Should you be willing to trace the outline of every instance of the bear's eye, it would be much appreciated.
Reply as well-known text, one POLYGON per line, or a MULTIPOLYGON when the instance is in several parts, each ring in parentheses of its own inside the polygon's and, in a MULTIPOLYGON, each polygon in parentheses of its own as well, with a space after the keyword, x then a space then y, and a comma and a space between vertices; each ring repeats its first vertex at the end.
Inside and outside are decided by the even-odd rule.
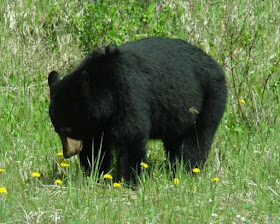
POLYGON ((69 127, 65 127, 67 128, 61 128, 60 131, 62 133, 67 134, 71 133, 72 129, 69 127))

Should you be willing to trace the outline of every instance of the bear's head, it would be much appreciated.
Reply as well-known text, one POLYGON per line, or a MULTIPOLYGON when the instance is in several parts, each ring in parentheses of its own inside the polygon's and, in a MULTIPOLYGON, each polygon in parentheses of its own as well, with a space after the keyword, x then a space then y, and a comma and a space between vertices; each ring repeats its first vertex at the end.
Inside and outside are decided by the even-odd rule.
POLYGON ((84 80, 81 79, 82 76, 69 75, 61 79, 56 71, 52 71, 48 77, 48 81, 50 92, 50 99, 49 114, 53 125, 55 130, 58 134, 61 140, 63 147, 63 153, 65 158, 68 158, 79 153, 82 148, 82 140, 88 132, 89 124, 88 108, 86 100, 83 93, 81 91, 84 80))
POLYGON ((98 50, 94 51, 85 58, 78 67, 69 74, 65 76, 61 79, 56 71, 52 71, 48 77, 48 81, 50 92, 50 100, 49 113, 51 120, 56 132, 59 134, 63 147, 64 158, 70 157, 79 153, 82 147, 82 140, 86 138, 91 138, 95 135, 104 132, 104 128, 108 123, 112 116, 114 108, 114 94, 117 84, 113 75, 114 61, 120 53, 117 47, 108 46, 104 51, 98 50))

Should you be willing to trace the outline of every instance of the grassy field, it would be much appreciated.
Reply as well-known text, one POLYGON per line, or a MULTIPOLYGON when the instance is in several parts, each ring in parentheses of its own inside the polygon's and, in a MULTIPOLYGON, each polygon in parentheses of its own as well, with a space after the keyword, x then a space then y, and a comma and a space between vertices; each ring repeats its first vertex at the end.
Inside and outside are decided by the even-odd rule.
POLYGON ((280 122, 280 19, 280 5, 278 0, 241 0, 201 1, 197 0, 143 1, 98 1, 94 4, 77 0, 68 1, 64 0, 19 0, 15 1, 1 0, 0 9, 0 186, 0 223, 164 223, 280 223, 280 146, 279 142, 280 122), (83 58, 91 48, 104 46, 109 43, 120 44, 126 41, 152 35, 182 38, 200 47, 219 61, 226 73, 229 89, 228 106, 218 132, 206 167, 197 174, 186 174, 183 169, 179 169, 177 175, 179 183, 175 185, 168 171, 161 143, 156 141, 151 141, 148 146, 149 166, 139 178, 139 187, 129 187, 122 183, 122 187, 113 188, 113 180, 104 180, 93 175, 87 179, 83 177, 76 158, 68 159, 69 167, 62 167, 56 154, 61 151, 61 144, 51 125, 48 114, 49 93, 47 83, 47 76, 50 71, 55 69, 65 74, 83 58), (31 175, 35 172, 39 172, 41 176, 36 178, 31 175), (58 179, 63 180, 61 185, 54 182, 58 179), (213 177, 218 177, 219 181, 213 182, 213 177))

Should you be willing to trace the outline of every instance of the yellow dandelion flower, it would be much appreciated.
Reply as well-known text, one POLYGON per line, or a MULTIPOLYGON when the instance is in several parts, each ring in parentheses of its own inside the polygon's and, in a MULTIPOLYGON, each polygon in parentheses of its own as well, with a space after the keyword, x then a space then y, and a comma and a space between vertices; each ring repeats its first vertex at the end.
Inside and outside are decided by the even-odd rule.
POLYGON ((180 181, 179 180, 178 178, 174 178, 173 181, 174 184, 177 185, 178 185, 180 181))
POLYGON ((219 178, 217 177, 215 177, 213 178, 212 179, 213 182, 218 182, 219 180, 219 178))
POLYGON ((121 186, 121 184, 119 183, 113 183, 113 187, 116 188, 120 188, 121 186))
POLYGON ((0 168, 0 173, 5 172, 5 169, 4 168, 0 168))
POLYGON ((112 175, 108 174, 105 174, 104 177, 104 179, 111 179, 109 180, 113 179, 112 175))
POLYGON ((63 162, 60 162, 60 166, 63 167, 69 167, 71 165, 67 162, 65 161, 61 161, 63 162))
POLYGON ((244 104, 247 102, 243 99, 239 99, 239 103, 244 104))
POLYGON ((36 172, 33 172, 32 175, 33 177, 38 178, 41 176, 40 173, 36 172))
POLYGON ((65 162, 63 158, 58 158, 58 160, 57 160, 59 164, 63 162, 65 162))
POLYGON ((55 155, 59 156, 63 156, 63 152, 59 152, 55 155))
POLYGON ((56 179, 55 182, 55 184, 60 185, 62 184, 62 180, 58 179, 56 179))
POLYGON ((191 171, 194 173, 199 173, 200 171, 200 169, 199 168, 195 168, 191 171))
POLYGON ((148 164, 147 164, 143 162, 141 162, 140 165, 141 167, 147 169, 148 168, 148 164))
POLYGON ((8 193, 6 188, 5 187, 1 187, 0 190, 0 194, 7 194, 8 193))

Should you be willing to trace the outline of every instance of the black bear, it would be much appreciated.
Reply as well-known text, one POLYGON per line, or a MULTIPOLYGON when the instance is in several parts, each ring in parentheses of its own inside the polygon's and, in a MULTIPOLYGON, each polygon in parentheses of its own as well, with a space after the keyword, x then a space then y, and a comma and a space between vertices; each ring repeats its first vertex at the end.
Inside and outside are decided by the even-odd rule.
POLYGON ((182 40, 156 37, 152 37, 126 43, 118 47, 109 46, 104 50, 96 50, 89 54, 75 70, 61 79, 56 71, 52 71, 49 75, 48 80, 50 91, 50 101, 49 114, 55 130, 59 135, 62 141, 64 158, 68 158, 79 153, 80 162, 85 171, 90 171, 95 162, 94 158, 100 157, 100 171, 107 172, 110 167, 112 149, 116 151, 117 161, 117 172, 120 177, 130 180, 134 171, 139 171, 139 164, 146 161, 146 144, 149 139, 161 139, 167 155, 173 164, 177 159, 184 161, 188 169, 204 165, 216 131, 225 109, 227 94, 227 89, 225 76, 220 66, 209 56, 200 49, 182 40))

